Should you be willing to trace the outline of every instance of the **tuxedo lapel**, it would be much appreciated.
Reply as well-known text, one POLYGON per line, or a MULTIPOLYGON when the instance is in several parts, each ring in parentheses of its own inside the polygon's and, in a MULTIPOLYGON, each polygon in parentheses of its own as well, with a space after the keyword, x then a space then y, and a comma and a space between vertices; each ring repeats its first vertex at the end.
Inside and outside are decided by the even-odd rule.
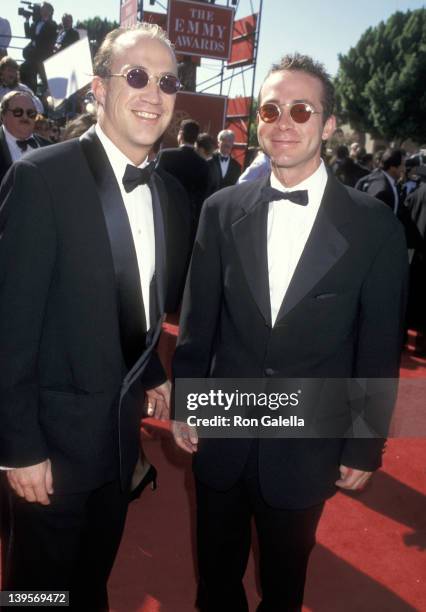
POLYGON ((236 247, 244 272, 246 279, 253 297, 266 323, 271 327, 271 314, 268 271, 267 248, 267 233, 268 203, 262 200, 260 194, 261 188, 268 182, 269 177, 253 184, 254 188, 241 204, 243 214, 232 226, 232 230, 236 247))
POLYGON ((167 209, 168 201, 167 194, 161 179, 154 172, 150 180, 149 185, 152 196, 152 201, 154 222, 155 242, 155 285, 154 289, 155 297, 155 306, 153 309, 151 320, 155 321, 164 310, 166 295, 167 280, 166 259, 166 236, 169 230, 167 226, 167 209))
POLYGON ((327 273, 341 258, 349 246, 347 241, 338 228, 347 221, 346 212, 346 204, 349 199, 345 189, 329 176, 318 214, 309 237, 296 268, 277 317, 277 321, 288 314, 327 273))
POLYGON ((139 357, 145 347, 145 340, 146 324, 144 314, 141 284, 136 253, 129 221, 119 187, 105 151, 93 128, 80 137, 80 142, 95 181, 105 220, 110 243, 118 294, 119 316, 123 353, 129 370, 139 357))

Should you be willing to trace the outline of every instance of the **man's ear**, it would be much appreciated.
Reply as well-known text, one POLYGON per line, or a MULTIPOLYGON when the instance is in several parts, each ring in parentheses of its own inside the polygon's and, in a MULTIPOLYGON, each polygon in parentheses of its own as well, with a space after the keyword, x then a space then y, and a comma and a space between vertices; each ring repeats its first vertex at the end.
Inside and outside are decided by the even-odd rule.
POLYGON ((336 119, 334 115, 331 115, 326 121, 323 128, 322 140, 328 140, 333 134, 336 128, 336 119))
POLYGON ((102 106, 104 106, 105 100, 106 95, 105 84, 102 78, 98 76, 94 76, 91 84, 91 88, 97 103, 102 106))

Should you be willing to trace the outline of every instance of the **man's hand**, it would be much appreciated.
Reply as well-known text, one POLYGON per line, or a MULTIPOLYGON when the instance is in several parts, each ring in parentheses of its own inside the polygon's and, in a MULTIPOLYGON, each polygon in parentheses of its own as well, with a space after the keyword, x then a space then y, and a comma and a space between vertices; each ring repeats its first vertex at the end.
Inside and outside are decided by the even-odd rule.
POLYGON ((176 444, 183 450, 192 454, 197 451, 198 447, 198 437, 197 432, 195 428, 190 426, 186 423, 181 422, 177 421, 172 421, 172 431, 174 438, 176 444))
POLYGON ((147 401, 147 416, 155 418, 165 422, 170 419, 170 406, 171 384, 168 380, 166 382, 155 388, 146 391, 147 401))
POLYGON ((37 502, 43 505, 50 505, 49 495, 53 494, 53 481, 52 477, 51 464, 49 458, 41 463, 31 466, 11 469, 7 471, 7 478, 10 485, 17 495, 29 502, 37 502))
POLYGON ((372 476, 372 472, 364 471, 352 468, 342 465, 341 464, 339 469, 341 475, 340 479, 335 482, 337 486, 343 489, 352 490, 360 490, 364 489, 367 483, 372 476))

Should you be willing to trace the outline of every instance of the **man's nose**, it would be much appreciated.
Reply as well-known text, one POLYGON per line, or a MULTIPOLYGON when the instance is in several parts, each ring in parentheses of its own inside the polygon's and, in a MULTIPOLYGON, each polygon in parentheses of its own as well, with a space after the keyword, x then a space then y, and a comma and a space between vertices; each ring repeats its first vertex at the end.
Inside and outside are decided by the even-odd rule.
POLYGON ((281 113, 277 121, 279 129, 284 130, 288 129, 289 128, 294 127, 294 122, 290 114, 291 109, 285 106, 282 106, 280 110, 281 110, 281 113))
POLYGON ((154 104, 159 104, 161 101, 161 92, 159 84, 159 80, 156 78, 151 76, 146 86, 142 89, 140 93, 144 96, 145 99, 154 104))

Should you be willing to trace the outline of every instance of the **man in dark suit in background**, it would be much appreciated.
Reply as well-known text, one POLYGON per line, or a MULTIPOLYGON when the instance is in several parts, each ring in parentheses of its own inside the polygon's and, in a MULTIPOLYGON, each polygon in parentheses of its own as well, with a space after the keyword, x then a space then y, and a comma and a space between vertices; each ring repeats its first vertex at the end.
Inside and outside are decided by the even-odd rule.
POLYGON ((341 182, 347 186, 354 187, 360 178, 368 174, 368 170, 364 169, 349 156, 349 151, 346 145, 339 145, 336 150, 336 159, 331 168, 334 174, 341 182))
POLYGON ((62 18, 62 29, 59 33, 56 40, 54 51, 57 52, 61 51, 79 40, 80 36, 78 31, 73 26, 73 18, 71 14, 65 13, 62 18))
MULTIPOLYGON (((207 162, 213 159, 213 153, 215 152, 216 142, 214 138, 207 133, 200 133, 196 142, 196 152, 207 162)), ((209 176, 206 198, 219 189, 220 181, 219 172, 216 164, 208 163, 209 176)))
POLYGON ((37 114, 33 96, 29 93, 12 91, 5 95, 0 104, 0 113, 2 124, 0 127, 0 182, 13 162, 19 160, 28 151, 51 144, 48 140, 34 134, 35 119, 37 114))
POLYGON ((400 191, 399 180, 402 178, 404 170, 404 153, 398 149, 389 149, 383 154, 380 165, 380 168, 361 178, 356 185, 357 188, 382 201, 389 206, 396 216, 398 215, 401 203, 400 198, 400 191))
MULTIPOLYGON (((271 158, 272 172, 268 177, 225 189, 208 198, 203 208, 183 300, 180 335, 174 361, 175 378, 300 378, 313 379, 398 377, 404 315, 407 257, 402 228, 387 207, 373 198, 342 185, 327 171, 320 156, 322 140, 327 140, 335 130, 333 84, 322 66, 306 56, 294 54, 274 66, 261 87, 258 117, 258 138, 263 150, 271 158)), ((201 611, 248 612, 242 581, 250 549, 251 518, 254 514, 259 541, 262 599, 259 612, 301 611, 306 570, 325 500, 341 489, 360 490, 380 465, 384 440, 347 438, 324 436, 316 438, 202 439, 198 444, 196 432, 177 422, 174 427, 177 444, 193 453, 197 496, 199 588, 198 601, 201 611)), ((327 401, 314 397, 313 408, 318 425, 335 422, 336 415, 327 401)), ((336 407, 339 416, 346 411, 347 397, 336 407)))
POLYGON ((411 222, 412 231, 407 240, 410 254, 410 279, 408 309, 408 323, 411 329, 417 330, 416 342, 416 354, 422 357, 426 356, 426 165, 421 165, 416 168, 419 185, 407 198, 404 204, 404 210, 411 222))
POLYGON ((175 56, 164 32, 156 25, 143 24, 131 29, 118 28, 108 34, 95 57, 92 87, 98 105, 98 124, 81 137, 32 153, 12 166, 1 189, 0 239, 0 466, 7 466, 13 524, 1 586, 10 590, 69 590, 72 610, 108 610, 106 583, 120 542, 128 505, 130 485, 139 454, 139 433, 144 401, 148 397, 147 414, 167 418, 170 387, 155 351, 167 300, 170 277, 176 287, 183 273, 188 249, 188 228, 182 226, 178 201, 170 201, 164 184, 147 161, 149 150, 169 125, 179 84, 175 56))
POLYGON ((226 129, 219 132, 218 137, 218 150, 213 154, 212 158, 208 163, 216 174, 217 178, 217 184, 219 189, 236 184, 241 173, 241 167, 239 163, 232 158, 231 154, 235 139, 235 136, 232 130, 226 129))
POLYGON ((191 210, 193 222, 194 234, 197 225, 202 205, 207 194, 208 180, 208 169, 207 164, 203 158, 195 151, 195 143, 199 134, 199 125, 195 120, 187 119, 182 121, 178 134, 178 148, 170 148, 161 150, 158 161, 158 166, 171 174, 180 181, 187 193, 191 204, 191 210))

